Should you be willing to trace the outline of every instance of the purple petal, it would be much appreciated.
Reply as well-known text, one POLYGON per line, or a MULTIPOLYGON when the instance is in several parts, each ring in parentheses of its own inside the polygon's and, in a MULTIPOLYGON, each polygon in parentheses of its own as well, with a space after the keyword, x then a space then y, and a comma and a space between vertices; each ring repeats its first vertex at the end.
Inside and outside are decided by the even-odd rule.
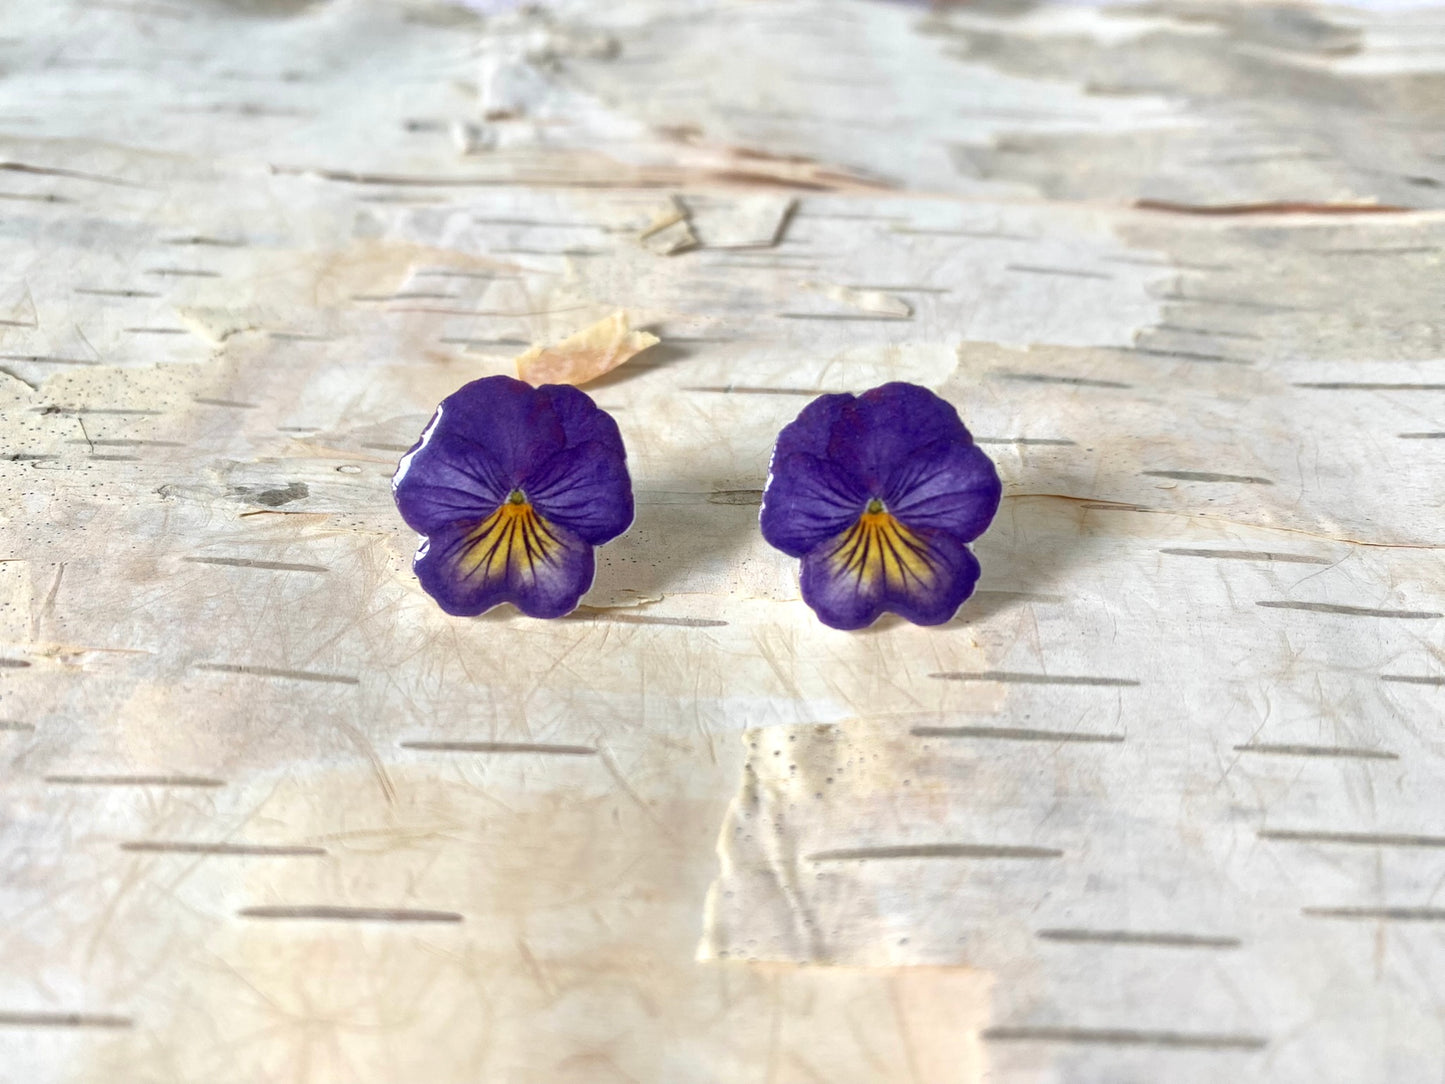
POLYGON ((444 401, 416 446, 401 461, 392 482, 394 497, 403 519, 416 531, 426 534, 457 521, 482 519, 505 500, 512 486, 494 458, 485 448, 457 436, 447 428, 444 415, 452 408, 444 401))
POLYGON ((992 461, 978 446, 941 441, 918 451, 895 467, 884 488, 883 499, 889 511, 911 528, 945 531, 961 542, 971 542, 985 531, 998 510, 1002 487, 992 461))
POLYGON ((796 418, 780 431, 772 457, 775 463, 789 456, 800 453, 820 457, 827 457, 833 429, 842 413, 856 399, 850 393, 825 394, 807 404, 796 418))
POLYGON ((525 478, 521 487, 529 500, 545 518, 590 545, 600 545, 623 533, 633 521, 634 507, 630 481, 619 439, 614 447, 599 441, 588 441, 554 455, 525 478))
MULTIPOLYGON (((571 401, 571 396, 558 396, 548 389, 535 389, 521 380, 499 375, 470 382, 443 400, 441 425, 450 437, 486 450, 509 490, 518 485, 529 469, 565 448, 569 442, 557 402, 565 402, 567 415, 575 413, 580 405, 571 401)), ((569 388, 565 391, 575 393, 592 405, 584 394, 569 388)))
POLYGON ((592 547, 561 527, 547 522, 528 506, 505 503, 486 518, 455 523, 433 533, 421 546, 412 565, 420 583, 446 612, 459 616, 473 616, 508 601, 529 616, 545 618, 559 617, 573 610, 592 582, 595 569, 592 547))
POLYGON ((971 444, 972 438, 953 406, 927 389, 909 383, 893 382, 867 391, 842 409, 833 425, 827 452, 829 458, 852 466, 861 479, 872 488, 880 489, 897 467, 920 449, 940 441, 971 444))
POLYGON ((838 536, 803 557, 801 579, 802 597, 824 624, 837 629, 856 629, 870 624, 885 611, 891 611, 918 625, 936 625, 948 621, 972 592, 979 576, 979 565, 968 549, 945 532, 912 530, 885 514, 863 517, 838 536))
POLYGON ((587 394, 570 385, 542 385, 535 392, 548 398, 562 431, 565 445, 571 447, 587 442, 601 444, 618 457, 625 459, 625 450, 617 424, 611 415, 599 408, 587 394))
POLYGON ((760 521, 762 532, 769 544, 794 557, 800 557, 837 535, 855 521, 867 503, 868 495, 857 480, 836 464, 806 453, 794 453, 781 457, 775 456, 764 492, 760 521))

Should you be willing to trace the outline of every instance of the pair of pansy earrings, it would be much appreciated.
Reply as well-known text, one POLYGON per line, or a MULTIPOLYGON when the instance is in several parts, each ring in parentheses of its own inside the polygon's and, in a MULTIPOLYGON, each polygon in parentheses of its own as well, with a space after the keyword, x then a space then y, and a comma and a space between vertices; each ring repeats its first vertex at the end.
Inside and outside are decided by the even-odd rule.
MULTIPOLYGON (((781 431, 774 449, 760 514, 762 534, 772 546, 801 561, 801 595, 823 623, 837 629, 860 629, 888 610, 922 626, 946 623, 973 590, 981 569, 967 545, 985 531, 1000 505, 1001 484, 992 462, 974 442, 954 407, 923 387, 896 381, 860 394, 820 395, 781 431)), ((594 548, 622 534, 633 521, 634 505, 624 446, 616 422, 584 393, 569 385, 532 386, 505 375, 472 381, 443 400, 415 446, 401 460, 392 485, 402 518, 423 537, 412 566, 423 588, 450 614, 471 617, 506 601, 533 618, 561 617, 574 609, 595 578, 594 548)))

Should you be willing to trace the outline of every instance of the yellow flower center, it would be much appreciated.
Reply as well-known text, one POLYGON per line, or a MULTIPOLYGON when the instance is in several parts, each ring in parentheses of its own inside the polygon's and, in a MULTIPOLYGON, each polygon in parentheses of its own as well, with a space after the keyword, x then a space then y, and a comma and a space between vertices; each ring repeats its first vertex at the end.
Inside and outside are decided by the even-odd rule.
POLYGON ((494 512, 479 523, 464 539, 458 559, 459 569, 465 578, 481 575, 485 579, 512 571, 535 577, 538 564, 552 564, 561 548, 561 541, 547 522, 528 501, 521 490, 515 488, 494 512))
POLYGON ((839 537, 827 559, 839 575, 852 575, 861 589, 872 591, 881 586, 896 590, 934 587, 938 574, 937 561, 921 538, 887 511, 882 501, 877 498, 870 500, 856 522, 839 537))

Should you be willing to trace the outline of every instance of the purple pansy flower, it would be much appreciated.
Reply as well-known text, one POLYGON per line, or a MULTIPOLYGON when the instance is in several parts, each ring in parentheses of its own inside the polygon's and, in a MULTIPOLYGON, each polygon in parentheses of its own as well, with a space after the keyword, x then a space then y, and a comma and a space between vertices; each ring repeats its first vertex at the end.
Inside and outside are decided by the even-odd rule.
POLYGON ((412 565, 421 584, 448 613, 470 617, 506 601, 533 617, 557 617, 572 611, 592 583, 595 571, 593 549, 627 530, 635 511, 625 452, 616 423, 583 392, 565 384, 533 387, 509 376, 493 376, 469 383, 443 400, 418 442, 401 460, 393 480, 394 498, 405 522, 424 536, 412 565))
POLYGON ((762 531, 769 544, 801 560, 801 595, 825 625, 842 630, 867 626, 886 610, 923 626, 948 621, 974 589, 980 569, 967 544, 982 534, 996 514, 1002 486, 990 458, 976 446, 953 406, 922 387, 896 381, 858 395, 829 393, 813 401, 780 433, 773 454, 760 517, 762 531))

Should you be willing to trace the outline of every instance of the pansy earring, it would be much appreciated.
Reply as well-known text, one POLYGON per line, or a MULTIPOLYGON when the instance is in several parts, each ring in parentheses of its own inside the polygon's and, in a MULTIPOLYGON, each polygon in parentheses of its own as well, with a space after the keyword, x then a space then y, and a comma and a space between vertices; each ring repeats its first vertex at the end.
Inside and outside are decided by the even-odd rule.
POLYGON ((889 383, 859 395, 829 394, 815 400, 781 431, 774 449, 761 512, 761 529, 769 544, 801 560, 801 596, 826 626, 847 630, 868 626, 884 611, 892 611, 920 626, 947 622, 975 588, 980 566, 966 545, 985 531, 1001 503, 1001 484, 991 459, 977 447, 954 407, 925 388, 905 383, 889 383))
POLYGON ((565 384, 534 387, 509 376, 493 376, 469 383, 443 400, 415 446, 402 458, 392 482, 397 507, 406 523, 423 536, 412 566, 422 586, 448 614, 471 617, 506 601, 532 617, 557 618, 573 610, 592 583, 595 570, 593 549, 624 532, 633 520, 634 508, 625 452, 616 423, 583 392, 565 384))

